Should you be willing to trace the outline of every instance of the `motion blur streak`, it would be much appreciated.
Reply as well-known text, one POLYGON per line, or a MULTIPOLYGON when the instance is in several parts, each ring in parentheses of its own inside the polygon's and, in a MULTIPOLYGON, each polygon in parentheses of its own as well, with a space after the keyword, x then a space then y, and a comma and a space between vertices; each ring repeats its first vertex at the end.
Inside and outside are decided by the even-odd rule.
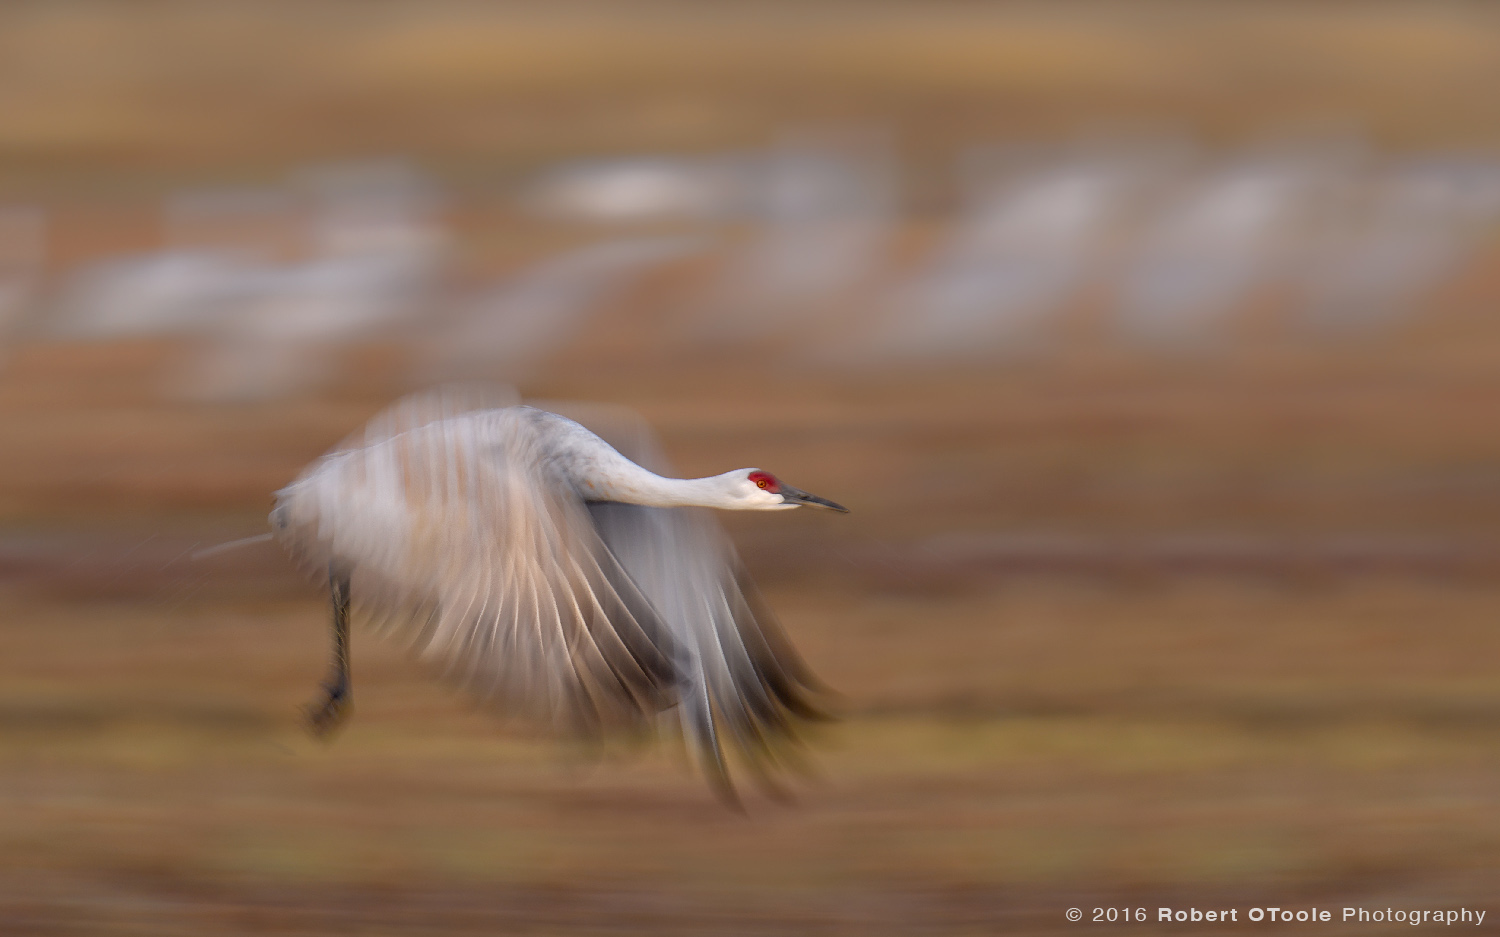
POLYGON ((0 933, 383 933, 902 934, 1054 932, 1071 906, 1472 907, 1500 859, 1500 433, 1500 130, 1500 9, 1476 4, 1275 4, 1135 0, 1059 4, 658 2, 530 8, 462 2, 11 3, 0 10, 0 933), (523 397, 629 406, 660 431, 665 456, 688 477, 759 462, 852 508, 852 514, 727 517, 735 543, 812 669, 843 697, 838 721, 811 737, 800 803, 748 802, 749 820, 723 814, 672 750, 568 750, 516 733, 431 681, 393 646, 358 639, 359 718, 329 747, 301 735, 298 708, 324 654, 327 599, 265 544, 210 547, 263 533, 272 490, 405 393, 453 380, 516 385, 523 397))

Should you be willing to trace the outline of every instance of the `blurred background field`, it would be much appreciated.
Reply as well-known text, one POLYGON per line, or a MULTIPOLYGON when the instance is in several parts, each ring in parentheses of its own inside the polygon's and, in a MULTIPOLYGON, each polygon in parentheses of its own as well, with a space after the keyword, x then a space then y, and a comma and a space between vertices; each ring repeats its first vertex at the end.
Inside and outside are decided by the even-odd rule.
POLYGON ((1075 931, 1100 907, 1485 907, 1500 869, 1500 437, 1500 130, 1500 13, 1483 4, 1239 3, 561 5, 15 3, 0 7, 0 926, 4 934, 982 934, 1075 931), (388 645, 355 640, 356 717, 333 745, 314 744, 298 723, 326 663, 326 598, 265 544, 194 561, 195 548, 263 531, 272 490, 400 394, 446 379, 513 381, 528 397, 621 402, 650 418, 683 475, 758 464, 854 513, 723 518, 794 641, 839 696, 840 719, 809 739, 815 771, 790 807, 752 796, 748 817, 722 809, 672 746, 590 753, 503 731, 388 645))

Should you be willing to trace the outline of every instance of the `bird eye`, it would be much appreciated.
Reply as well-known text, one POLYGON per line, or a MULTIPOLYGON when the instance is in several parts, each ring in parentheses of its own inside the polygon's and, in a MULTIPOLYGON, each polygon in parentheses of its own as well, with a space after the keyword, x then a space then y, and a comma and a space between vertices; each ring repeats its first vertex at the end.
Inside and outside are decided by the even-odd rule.
POLYGON ((773 493, 779 493, 779 486, 775 477, 765 472, 758 471, 750 473, 748 479, 756 484, 758 488, 773 493))

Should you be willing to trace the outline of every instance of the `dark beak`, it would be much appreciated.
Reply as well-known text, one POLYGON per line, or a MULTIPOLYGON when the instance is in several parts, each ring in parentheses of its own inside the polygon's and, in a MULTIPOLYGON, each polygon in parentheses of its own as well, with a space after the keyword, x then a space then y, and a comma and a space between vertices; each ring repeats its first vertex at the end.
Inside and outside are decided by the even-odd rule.
POLYGON ((848 509, 832 501, 817 496, 785 484, 781 482, 779 492, 786 503, 831 510, 843 513, 849 513, 848 509))

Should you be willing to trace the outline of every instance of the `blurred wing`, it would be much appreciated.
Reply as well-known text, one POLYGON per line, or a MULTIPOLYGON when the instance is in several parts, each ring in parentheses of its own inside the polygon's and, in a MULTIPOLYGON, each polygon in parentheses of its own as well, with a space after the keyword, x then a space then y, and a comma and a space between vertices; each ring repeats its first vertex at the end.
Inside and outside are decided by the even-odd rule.
MULTIPOLYGON (((748 766, 768 783, 767 770, 795 760, 795 751, 785 743, 795 740, 799 721, 826 718, 811 701, 820 688, 759 598, 729 542, 709 510, 696 508, 656 508, 602 501, 587 505, 600 537, 684 648, 681 655, 688 673, 680 692, 684 731, 699 752, 709 776, 722 795, 733 799, 721 744, 725 738, 744 755, 748 766)), ((623 408, 531 402, 581 423, 636 463, 663 475, 671 472, 646 422, 623 408)))
POLYGON ((373 417, 367 424, 334 447, 333 452, 364 448, 426 425, 477 411, 503 409, 520 404, 519 393, 510 385, 480 382, 446 384, 406 395, 373 417))
POLYGON ((608 725, 642 725, 675 701, 679 670, 673 638, 643 595, 601 541, 583 502, 545 469, 544 444, 526 410, 481 411, 426 423, 393 435, 376 426, 371 445, 332 454, 305 481, 322 489, 311 494, 325 499, 314 536, 328 560, 349 570, 354 603, 389 630, 404 634, 423 659, 439 664, 446 676, 510 713, 525 715, 556 727, 591 732, 608 725))

